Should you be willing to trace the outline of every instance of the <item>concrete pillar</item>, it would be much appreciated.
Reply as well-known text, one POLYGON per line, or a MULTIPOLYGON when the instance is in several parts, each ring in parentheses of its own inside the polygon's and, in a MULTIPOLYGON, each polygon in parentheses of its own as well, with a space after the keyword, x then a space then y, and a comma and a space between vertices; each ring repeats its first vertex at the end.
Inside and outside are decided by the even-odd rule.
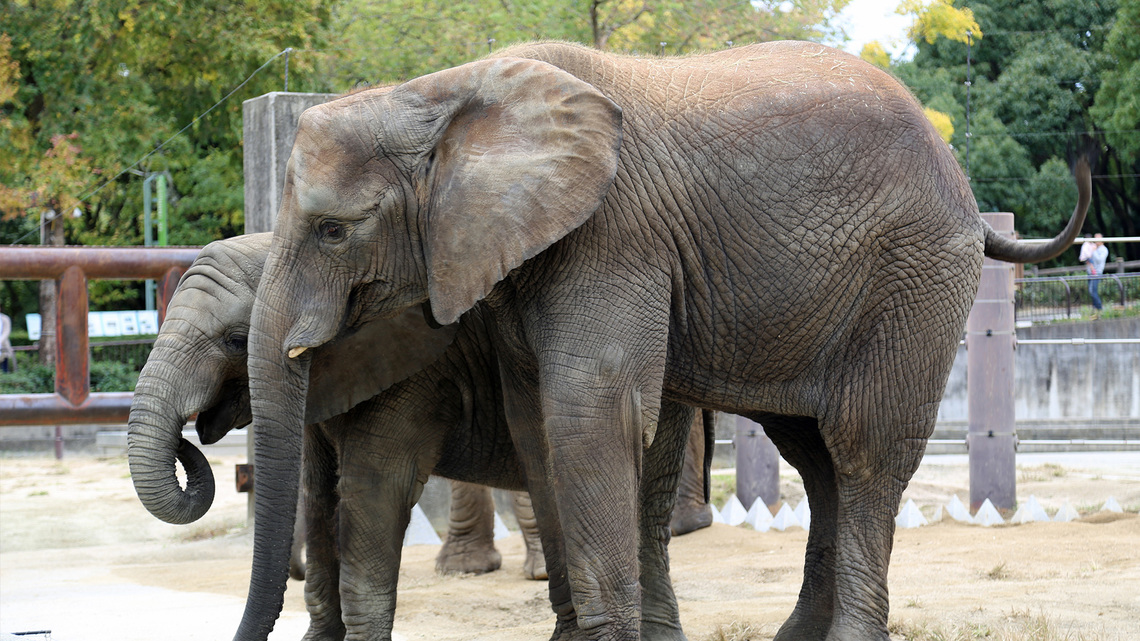
MULTIPOLYGON (((998 510, 1012 510, 1016 503, 1016 437, 1014 407, 1014 350, 1016 338, 1014 316, 1013 264, 988 259, 984 261, 979 291, 966 324, 968 428, 967 441, 970 471, 970 508, 975 512, 988 497, 998 510)), ((1013 237, 1013 213, 990 213, 981 215, 997 232, 1013 237)))
POLYGON ((284 183, 286 165, 295 139, 298 120, 305 109, 334 99, 338 95, 285 92, 272 92, 243 102, 243 142, 245 217, 245 233, 272 231, 278 211, 284 183))
MULTIPOLYGON (((305 109, 335 99, 337 94, 318 94, 287 92, 272 92, 243 102, 243 156, 245 233, 272 232, 280 205, 288 159, 292 149, 300 116, 305 109)), ((251 526, 254 521, 254 494, 256 490, 256 470, 254 469, 253 489, 248 493, 247 522, 251 526)), ((250 462, 254 461, 254 435, 251 425, 247 432, 247 455, 250 462)))
POLYGON ((780 499, 779 482, 779 453, 773 442, 765 435, 761 425, 739 415, 736 419, 736 436, 734 441, 736 450, 736 472, 737 496, 745 508, 750 508, 757 497, 761 498, 770 509, 778 504, 780 499))

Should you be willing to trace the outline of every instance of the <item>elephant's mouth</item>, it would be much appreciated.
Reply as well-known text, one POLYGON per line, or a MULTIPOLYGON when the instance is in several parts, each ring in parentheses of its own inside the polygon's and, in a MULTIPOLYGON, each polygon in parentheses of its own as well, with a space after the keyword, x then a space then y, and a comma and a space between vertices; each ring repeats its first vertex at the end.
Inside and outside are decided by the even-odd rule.
POLYGON ((248 382, 239 380, 232 380, 224 382, 218 397, 212 406, 199 413, 194 425, 202 444, 209 445, 217 442, 232 430, 244 427, 252 422, 252 415, 248 382))

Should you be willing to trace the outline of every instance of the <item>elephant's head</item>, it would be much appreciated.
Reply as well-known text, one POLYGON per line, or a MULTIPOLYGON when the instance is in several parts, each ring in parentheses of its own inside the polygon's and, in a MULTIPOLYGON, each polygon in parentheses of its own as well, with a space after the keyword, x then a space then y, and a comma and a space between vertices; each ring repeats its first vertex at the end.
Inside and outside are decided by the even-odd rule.
MULTIPOLYGON (((472 63, 412 80, 397 87, 360 92, 310 109, 303 114, 290 160, 272 247, 253 312, 249 362, 259 484, 272 474, 271 486, 283 489, 279 496, 257 493, 254 573, 250 594, 284 592, 293 496, 286 491, 297 487, 309 350, 325 344, 345 326, 422 304, 438 323, 450 324, 487 294, 505 275, 585 222, 600 205, 615 177, 621 138, 621 110, 594 87, 547 63, 502 57, 472 63), (288 451, 278 445, 287 439, 296 444, 288 451)), ((238 638, 264 638, 279 610, 253 613, 249 605, 238 638)))
MULTIPOLYGON (((173 523, 188 523, 204 515, 213 500, 213 474, 201 453, 181 436, 186 420, 197 412, 196 429, 203 444, 215 443, 232 429, 249 424, 251 413, 246 365, 249 325, 254 299, 271 242, 271 234, 254 234, 212 243, 205 248, 182 279, 168 307, 167 316, 137 384, 129 419, 128 453, 133 482, 141 501, 156 518, 173 523), (187 478, 184 491, 176 479, 175 457, 183 463, 187 478)), ((430 330, 420 313, 409 313, 385 320, 378 320, 341 335, 315 352, 306 421, 311 424, 341 413, 435 361, 454 336, 453 330, 430 330)))

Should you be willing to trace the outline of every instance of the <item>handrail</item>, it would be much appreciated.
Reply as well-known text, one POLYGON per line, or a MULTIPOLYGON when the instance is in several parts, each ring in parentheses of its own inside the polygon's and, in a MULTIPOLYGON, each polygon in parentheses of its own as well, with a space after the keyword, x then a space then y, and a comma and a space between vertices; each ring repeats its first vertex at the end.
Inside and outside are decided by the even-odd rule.
POLYGON ((154 279, 159 281, 158 311, 160 325, 164 317, 167 303, 173 295, 181 276, 197 257, 200 247, 157 248, 151 247, 34 247, 7 247, 0 254, 0 278, 15 280, 56 279, 58 284, 55 332, 58 340, 54 394, 28 394, 0 395, 0 426, 81 424, 86 423, 122 423, 127 419, 133 394, 129 392, 91 393, 89 375, 89 347, 87 321, 88 304, 87 281, 91 279, 154 279))

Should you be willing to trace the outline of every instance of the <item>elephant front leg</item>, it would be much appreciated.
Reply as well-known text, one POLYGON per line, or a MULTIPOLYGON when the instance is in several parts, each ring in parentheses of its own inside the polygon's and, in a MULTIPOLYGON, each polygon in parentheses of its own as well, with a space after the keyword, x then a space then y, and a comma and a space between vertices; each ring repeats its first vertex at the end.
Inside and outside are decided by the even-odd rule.
POLYGON ((555 629, 550 641, 575 641, 585 638, 578 626, 566 568, 561 522, 551 486, 546 480, 551 478, 550 459, 544 455, 549 449, 542 427, 541 405, 536 387, 530 383, 538 378, 532 364, 509 363, 500 361, 500 373, 503 386, 505 415, 528 481, 530 502, 541 539, 541 546, 548 578, 549 597, 552 609, 556 615, 555 629))
POLYGON ((340 641, 346 635, 341 616, 339 586, 340 571, 335 530, 337 505, 336 486, 337 482, 336 457, 332 446, 326 438, 321 425, 306 426, 302 471, 303 490, 301 503, 306 511, 299 516, 305 524, 307 553, 305 573, 305 602, 310 615, 310 625, 304 641, 340 641))
POLYGON ((359 461, 341 461, 339 525, 340 575, 339 587, 346 641, 390 641, 395 613, 398 575, 404 535, 409 522, 412 508, 426 480, 426 473, 420 479, 414 460, 392 461, 393 465, 379 470, 375 463, 384 456, 376 452, 361 452, 359 461))
MULTIPOLYGON (((660 384, 647 384, 632 375, 633 364, 620 356, 625 350, 615 345, 603 350, 600 358, 551 363, 543 372, 544 426, 549 439, 552 473, 549 479, 562 523, 568 578, 578 625, 590 639, 611 641, 640 639, 641 608, 638 553, 642 451, 656 433, 660 384), (576 373, 598 371, 601 376, 582 379, 576 373)), ((667 513, 662 516, 662 526, 667 525, 667 513)))
POLYGON ((436 571, 445 574, 460 574, 467 573, 480 574, 498 570, 501 565, 501 556, 494 546, 494 504, 491 489, 484 486, 452 480, 448 535, 436 560, 436 571))

